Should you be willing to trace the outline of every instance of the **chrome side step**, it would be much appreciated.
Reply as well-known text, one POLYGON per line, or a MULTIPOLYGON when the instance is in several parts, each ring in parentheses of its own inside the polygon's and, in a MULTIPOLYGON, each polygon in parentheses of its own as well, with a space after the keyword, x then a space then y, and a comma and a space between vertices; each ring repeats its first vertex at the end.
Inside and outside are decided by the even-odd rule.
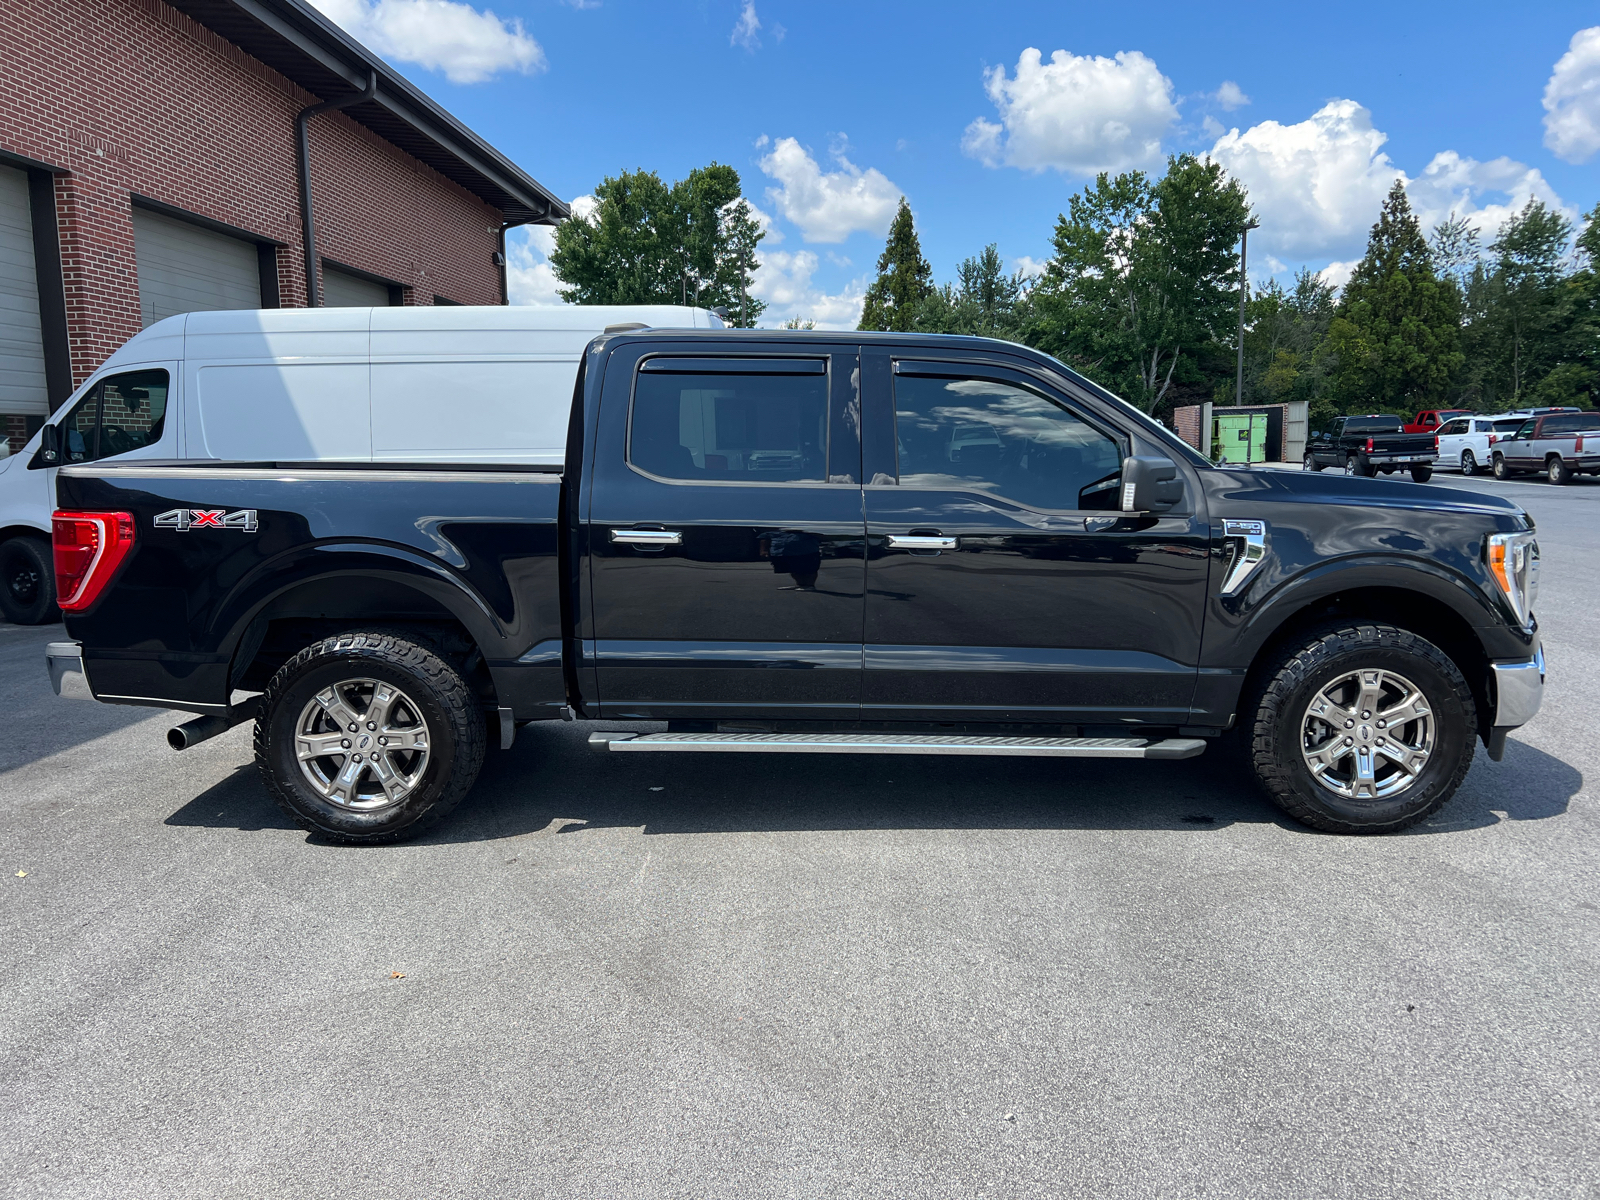
POLYGON ((1170 760, 1196 757, 1207 748, 1204 738, 1169 738, 1161 740, 1130 738, 1020 737, 884 733, 661 733, 594 732, 588 742, 592 749, 616 752, 710 752, 995 755, 1151 759, 1170 760))

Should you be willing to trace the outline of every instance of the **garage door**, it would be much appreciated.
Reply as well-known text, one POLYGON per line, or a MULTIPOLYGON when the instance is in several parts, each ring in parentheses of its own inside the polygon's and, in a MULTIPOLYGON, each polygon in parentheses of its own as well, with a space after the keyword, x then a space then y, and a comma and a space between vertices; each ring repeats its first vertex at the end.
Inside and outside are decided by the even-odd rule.
POLYGON ((368 307, 391 306, 390 291, 386 285, 376 283, 325 264, 323 271, 323 302, 325 307, 368 307))
POLYGON ((171 315, 193 311, 261 308, 258 245, 137 208, 132 212, 135 236, 142 323, 146 327, 171 315))
POLYGON ((0 415, 49 415, 29 201, 28 180, 26 172, 0 166, 0 415))

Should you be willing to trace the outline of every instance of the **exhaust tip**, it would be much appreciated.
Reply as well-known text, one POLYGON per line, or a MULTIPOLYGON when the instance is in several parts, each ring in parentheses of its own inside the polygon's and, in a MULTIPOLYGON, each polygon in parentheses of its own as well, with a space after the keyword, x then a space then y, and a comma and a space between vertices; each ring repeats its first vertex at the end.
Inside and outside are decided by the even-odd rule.
POLYGON ((189 746, 183 727, 175 727, 167 732, 167 740, 170 747, 176 751, 183 751, 189 746))

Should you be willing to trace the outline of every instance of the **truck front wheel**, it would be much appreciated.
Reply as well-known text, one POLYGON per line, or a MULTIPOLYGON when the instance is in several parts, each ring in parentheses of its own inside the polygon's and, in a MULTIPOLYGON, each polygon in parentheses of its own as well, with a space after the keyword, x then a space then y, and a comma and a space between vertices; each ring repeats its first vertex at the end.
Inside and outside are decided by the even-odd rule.
POLYGON ((287 815, 302 827, 344 844, 393 842, 417 836, 440 821, 470 789, 483 763, 486 727, 476 699, 458 669, 432 651, 389 633, 352 632, 325 639, 296 654, 274 675, 263 696, 255 728, 255 758, 268 788, 287 815))
POLYGON ((45 623, 61 619, 56 604, 51 548, 42 539, 30 536, 17 536, 0 543, 0 616, 13 623, 28 625, 45 623))
POLYGON ((1338 623, 1313 632, 1307 639, 1289 644, 1265 666, 1249 705, 1241 711, 1254 772, 1270 797, 1293 818, 1314 828, 1341 833, 1380 833, 1404 829, 1434 814, 1454 793, 1472 763, 1476 711, 1471 689, 1455 664, 1440 648, 1411 632, 1383 623, 1338 623))

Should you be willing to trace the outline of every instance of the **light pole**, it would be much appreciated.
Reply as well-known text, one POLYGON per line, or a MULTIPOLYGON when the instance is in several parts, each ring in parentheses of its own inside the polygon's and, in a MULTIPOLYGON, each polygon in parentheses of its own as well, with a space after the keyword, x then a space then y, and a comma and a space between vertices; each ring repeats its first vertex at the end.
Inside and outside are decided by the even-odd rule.
POLYGON ((1259 223, 1252 221, 1244 225, 1241 235, 1240 267, 1241 271, 1238 326, 1236 388, 1234 402, 1235 407, 1242 404, 1243 364, 1243 342, 1244 320, 1247 285, 1246 265, 1247 257, 1247 237, 1250 230, 1260 228, 1259 223))

